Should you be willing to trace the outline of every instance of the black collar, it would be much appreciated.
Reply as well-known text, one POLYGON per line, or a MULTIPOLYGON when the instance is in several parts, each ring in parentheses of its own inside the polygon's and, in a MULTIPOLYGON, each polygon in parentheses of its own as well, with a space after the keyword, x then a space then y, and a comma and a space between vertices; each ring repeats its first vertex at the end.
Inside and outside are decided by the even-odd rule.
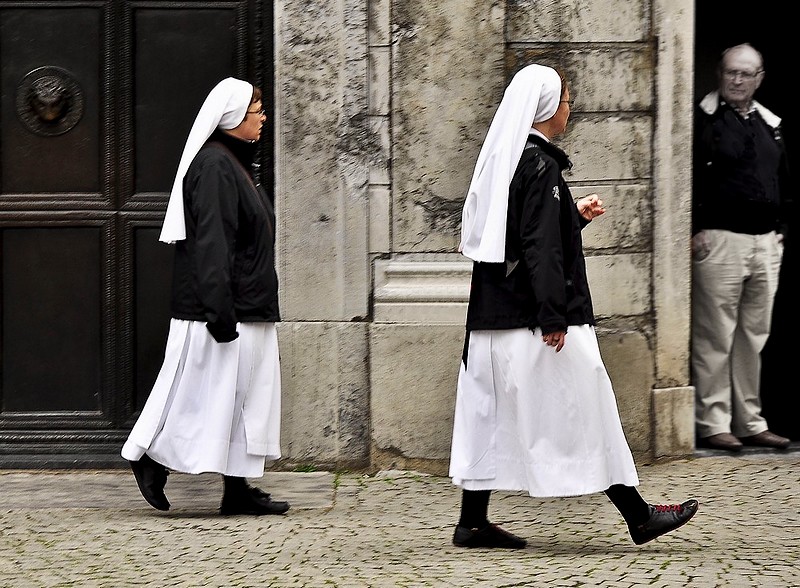
POLYGON ((218 128, 212 133, 207 142, 215 141, 221 143, 230 150, 243 166, 246 170, 251 171, 253 166, 256 148, 256 143, 243 140, 224 132, 218 128))
POLYGON ((573 165, 568 156, 563 150, 534 133, 530 133, 528 137, 528 145, 532 144, 536 146, 556 160, 560 170, 571 169, 572 165, 573 165))

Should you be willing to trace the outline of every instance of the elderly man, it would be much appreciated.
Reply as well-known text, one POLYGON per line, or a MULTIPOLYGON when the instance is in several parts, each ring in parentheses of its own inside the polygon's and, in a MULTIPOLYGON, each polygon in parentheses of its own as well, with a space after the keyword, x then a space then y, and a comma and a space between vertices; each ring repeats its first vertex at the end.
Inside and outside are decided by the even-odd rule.
POLYGON ((752 98, 765 77, 761 53, 747 43, 724 50, 718 71, 719 88, 702 99, 695 112, 692 261, 693 279, 692 314, 692 366, 696 396, 696 427, 699 446, 739 452, 744 444, 785 449, 791 440, 772 433, 761 413, 760 390, 760 354, 768 338, 783 249, 782 240, 786 229, 790 191, 785 148, 780 129, 781 119, 752 98))

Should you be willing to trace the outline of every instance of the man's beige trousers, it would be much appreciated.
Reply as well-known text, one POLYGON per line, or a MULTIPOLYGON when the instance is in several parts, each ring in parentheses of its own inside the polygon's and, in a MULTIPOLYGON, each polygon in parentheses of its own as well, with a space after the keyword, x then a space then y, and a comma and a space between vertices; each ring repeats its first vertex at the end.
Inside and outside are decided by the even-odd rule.
POLYGON ((692 239, 692 361, 693 383, 696 388, 696 431, 699 438, 729 432, 738 437, 756 435, 769 427, 761 414, 760 390, 761 352, 769 336, 774 298, 777 290, 783 247, 776 232, 760 235, 750 235, 721 230, 707 230, 699 233, 692 239))

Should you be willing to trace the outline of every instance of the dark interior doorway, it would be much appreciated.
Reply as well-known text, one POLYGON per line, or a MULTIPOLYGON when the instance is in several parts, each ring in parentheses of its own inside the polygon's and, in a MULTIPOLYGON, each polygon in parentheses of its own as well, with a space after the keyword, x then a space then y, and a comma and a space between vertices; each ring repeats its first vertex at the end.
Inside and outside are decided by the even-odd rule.
MULTIPOLYGON (((754 98, 782 118, 783 131, 796 183, 800 183, 800 124, 793 106, 794 92, 790 89, 794 75, 794 51, 789 48, 789 41, 796 32, 792 19, 787 17, 782 3, 766 2, 758 5, 740 0, 699 0, 695 3, 696 11, 695 44, 695 99, 698 100, 708 92, 716 88, 715 68, 721 53, 725 48, 747 41, 763 54, 766 75, 754 98)), ((796 441, 800 440, 800 395, 797 391, 794 350, 798 348, 794 338, 797 332, 797 310, 791 308, 790 303, 799 298, 793 277, 797 275, 797 222, 795 216, 791 222, 789 235, 786 239, 778 293, 776 299, 770 338, 762 355, 762 413, 767 419, 770 429, 796 441)), ((798 201, 797 189, 793 200, 798 201)))

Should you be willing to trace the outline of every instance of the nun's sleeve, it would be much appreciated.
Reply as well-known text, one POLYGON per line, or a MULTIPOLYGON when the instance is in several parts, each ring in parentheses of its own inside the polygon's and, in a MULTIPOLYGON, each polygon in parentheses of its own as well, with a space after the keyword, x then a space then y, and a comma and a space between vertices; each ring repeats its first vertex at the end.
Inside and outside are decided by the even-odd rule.
POLYGON ((237 204, 238 192, 232 171, 221 161, 207 160, 199 169, 190 189, 192 196, 190 200, 191 212, 197 220, 195 252, 193 256, 194 271, 197 281, 197 293, 202 305, 208 329, 216 341, 221 343, 232 341, 238 337, 231 281, 235 252, 235 237, 238 223, 237 204))
POLYGON ((526 186, 522 208, 520 227, 520 238, 524 256, 529 273, 529 281, 538 305, 537 322, 544 334, 566 330, 566 290, 563 269, 563 249, 560 226, 560 172, 553 163, 545 163, 545 159, 535 158, 530 165, 531 177, 526 186))

